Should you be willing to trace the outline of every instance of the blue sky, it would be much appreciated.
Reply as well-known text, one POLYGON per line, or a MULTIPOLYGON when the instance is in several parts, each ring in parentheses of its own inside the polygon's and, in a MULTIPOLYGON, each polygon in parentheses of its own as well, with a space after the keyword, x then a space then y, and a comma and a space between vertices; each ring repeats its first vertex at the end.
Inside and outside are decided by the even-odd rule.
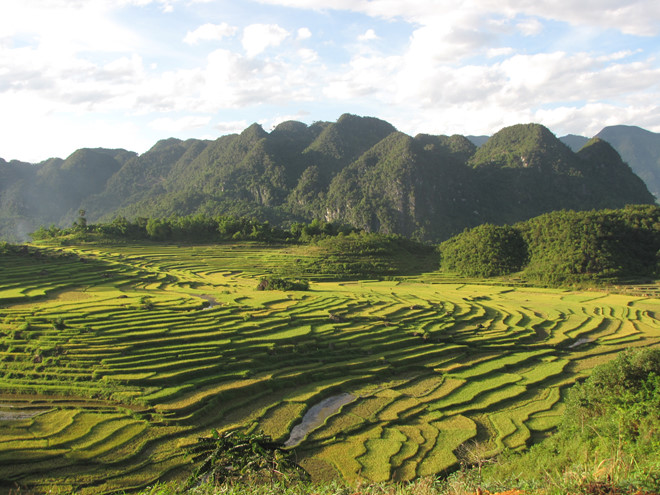
POLYGON ((591 136, 607 125, 629 124, 660 133, 660 3, 655 0, 462 0, 241 0, 1 0, 0 15, 0 158, 37 162, 54 156, 65 157, 80 147, 120 147, 143 153, 160 140, 168 137, 213 139, 259 122, 267 131, 283 120, 333 121, 344 113, 378 117, 409 134, 490 134, 515 123, 540 122, 560 136, 570 133, 591 136))

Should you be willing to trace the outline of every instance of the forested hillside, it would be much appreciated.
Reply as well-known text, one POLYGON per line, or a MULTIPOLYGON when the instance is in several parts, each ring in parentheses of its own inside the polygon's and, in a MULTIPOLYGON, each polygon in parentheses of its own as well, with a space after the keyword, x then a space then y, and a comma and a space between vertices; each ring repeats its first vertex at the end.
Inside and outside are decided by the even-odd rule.
POLYGON ((52 159, 39 164, 0 161, 0 238, 17 241, 42 225, 70 226, 84 209, 89 222, 108 221, 120 215, 128 218, 199 214, 246 216, 284 226, 314 219, 343 223, 369 231, 401 234, 422 240, 445 240, 466 228, 486 223, 513 223, 559 209, 621 208, 627 204, 653 204, 654 197, 608 143, 596 140, 575 154, 546 128, 537 124, 517 125, 500 130, 478 149, 467 137, 459 136, 406 135, 380 119, 345 114, 335 122, 318 122, 311 125, 291 121, 280 124, 269 133, 255 123, 239 134, 226 135, 212 141, 165 139, 141 155, 124 150, 81 149, 65 160, 52 159))
POLYGON ((625 209, 576 212, 572 211, 556 211, 510 226, 499 226, 485 224, 464 232, 442 243, 439 248, 441 253, 441 267, 445 270, 454 271, 466 276, 485 277, 507 275, 514 273, 528 280, 556 286, 574 282, 613 281, 630 278, 649 279, 660 276, 660 206, 630 206, 625 209))

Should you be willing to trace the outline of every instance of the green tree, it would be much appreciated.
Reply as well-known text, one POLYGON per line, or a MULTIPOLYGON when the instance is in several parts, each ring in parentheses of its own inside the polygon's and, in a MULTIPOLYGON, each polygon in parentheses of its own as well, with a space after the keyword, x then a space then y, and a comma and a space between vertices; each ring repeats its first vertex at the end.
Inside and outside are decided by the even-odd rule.
POLYGON ((171 233, 171 229, 169 223, 165 220, 150 218, 146 224, 146 230, 147 234, 151 239, 156 240, 163 240, 168 239, 171 233))

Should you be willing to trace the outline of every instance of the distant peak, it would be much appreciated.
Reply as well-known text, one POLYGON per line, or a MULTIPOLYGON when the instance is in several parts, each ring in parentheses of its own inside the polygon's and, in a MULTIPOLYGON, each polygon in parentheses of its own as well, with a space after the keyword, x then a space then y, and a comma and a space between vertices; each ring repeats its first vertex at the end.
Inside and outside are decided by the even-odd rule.
POLYGON ((579 150, 578 155, 583 158, 590 161, 597 161, 601 163, 617 164, 622 163, 622 159, 619 153, 606 141, 600 138, 596 137, 591 139, 579 150))
POLYGON ((615 134, 619 134, 621 133, 631 135, 654 135, 658 136, 659 134, 645 129, 637 126, 629 125, 615 125, 611 126, 608 126, 602 129, 595 137, 602 137, 605 139, 615 134))
POLYGON ((554 170, 564 169, 574 160, 575 156, 571 150, 564 144, 547 128, 541 124, 531 123, 529 124, 518 124, 504 128, 496 133, 478 149, 472 160, 473 166, 477 167, 486 165, 513 168, 528 168, 554 170))
POLYGON ((154 152, 158 152, 170 147, 178 145, 182 143, 181 139, 173 138, 163 139, 158 141, 154 146, 147 151, 147 153, 154 152))
POLYGON ((337 121, 337 125, 341 126, 348 125, 358 125, 363 124, 372 126, 374 125, 390 127, 392 131, 397 130, 391 124, 381 119, 375 117, 361 116, 346 113, 341 115, 337 121))
POLYGON ((268 134, 259 123, 254 123, 247 128, 239 135, 244 138, 255 139, 260 139, 266 137, 268 134))
POLYGON ((304 123, 297 121, 290 120, 282 122, 276 126, 273 130, 273 132, 282 133, 293 133, 302 131, 303 132, 307 130, 308 126, 304 123))

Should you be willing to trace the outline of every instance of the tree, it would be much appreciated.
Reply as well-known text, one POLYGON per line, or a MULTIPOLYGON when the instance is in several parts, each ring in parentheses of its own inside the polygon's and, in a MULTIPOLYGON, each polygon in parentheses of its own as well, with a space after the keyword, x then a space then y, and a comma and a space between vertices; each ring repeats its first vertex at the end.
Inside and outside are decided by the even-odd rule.
POLYGON ((80 209, 78 213, 78 215, 79 215, 77 220, 74 224, 78 230, 82 231, 86 231, 87 229, 87 225, 86 212, 84 209, 80 209))
POLYGON ((169 223, 165 220, 158 219, 154 218, 149 218, 146 224, 146 231, 149 237, 150 238, 156 240, 163 240, 169 237, 171 230, 169 223))

